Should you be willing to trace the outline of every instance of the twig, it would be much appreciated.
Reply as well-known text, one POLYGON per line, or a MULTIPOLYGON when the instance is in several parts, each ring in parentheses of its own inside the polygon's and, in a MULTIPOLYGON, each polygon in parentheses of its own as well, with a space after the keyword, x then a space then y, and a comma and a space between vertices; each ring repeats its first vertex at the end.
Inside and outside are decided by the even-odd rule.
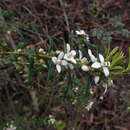
POLYGON ((33 89, 30 89, 29 92, 32 99, 32 104, 34 108, 35 111, 38 112, 39 112, 39 107, 37 95, 36 96, 37 92, 33 89))
POLYGON ((70 32, 69 21, 65 10, 63 1, 61 0, 59 0, 61 7, 63 8, 63 12, 65 20, 67 27, 67 31, 70 32))

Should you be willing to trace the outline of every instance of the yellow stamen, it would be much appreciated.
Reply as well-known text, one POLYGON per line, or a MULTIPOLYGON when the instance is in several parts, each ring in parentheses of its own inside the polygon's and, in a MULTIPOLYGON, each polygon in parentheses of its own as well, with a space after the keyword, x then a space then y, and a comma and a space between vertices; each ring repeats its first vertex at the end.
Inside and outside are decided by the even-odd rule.
POLYGON ((63 61, 59 59, 55 62, 58 64, 61 64, 62 62, 63 61))

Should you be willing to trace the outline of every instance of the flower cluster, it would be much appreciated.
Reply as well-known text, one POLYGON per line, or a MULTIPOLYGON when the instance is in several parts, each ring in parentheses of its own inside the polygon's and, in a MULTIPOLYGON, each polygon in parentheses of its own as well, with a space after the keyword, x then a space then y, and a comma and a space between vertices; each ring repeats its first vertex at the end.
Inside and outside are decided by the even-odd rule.
POLYGON ((48 123, 53 125, 56 121, 56 120, 53 115, 49 115, 48 123))
MULTIPOLYGON (((67 51, 66 53, 62 52, 60 52, 60 54, 56 57, 52 57, 52 59, 53 63, 57 66, 56 67, 57 70, 60 74, 62 66, 65 66, 63 67, 73 69, 75 64, 77 64, 81 65, 81 69, 84 71, 89 71, 94 69, 98 70, 98 69, 100 70, 101 69, 106 77, 108 77, 110 73, 109 70, 110 62, 105 61, 105 60, 102 54, 99 54, 99 60, 98 62, 98 58, 93 55, 91 50, 89 49, 88 48, 88 53, 90 61, 88 63, 88 59, 85 57, 83 57, 83 55, 81 51, 79 49, 78 53, 79 51, 79 58, 75 58, 77 53, 75 50, 71 50, 70 46, 71 45, 67 44, 67 51), (91 65, 89 64, 90 62, 91 64, 91 65)), ((97 84, 99 80, 99 76, 95 76, 95 83, 97 84)))
POLYGON ((10 125, 8 122, 7 125, 7 126, 2 129, 4 130, 16 130, 18 128, 14 125, 14 121, 11 121, 10 125))
POLYGON ((70 46, 71 45, 67 44, 67 51, 64 55, 64 52, 59 52, 61 53, 57 56, 59 57, 52 57, 52 60, 55 65, 56 63, 56 68, 59 73, 61 72, 61 66, 66 66, 64 67, 72 69, 75 67, 72 65, 77 63, 77 62, 75 58, 76 54, 76 51, 75 50, 71 50, 70 46))
MULTIPOLYGON (((110 65, 110 62, 105 60, 105 59, 102 54, 99 53, 97 56, 97 57, 92 53, 91 49, 88 49, 88 57, 84 57, 82 51, 80 50, 76 51, 76 50, 71 49, 70 44, 67 44, 66 47, 66 52, 59 52, 59 55, 57 57, 53 56, 52 59, 53 62, 56 66, 56 68, 59 74, 60 72, 61 74, 62 68, 69 69, 73 70, 75 66, 79 66, 80 67, 82 71, 87 72, 89 71, 92 76, 94 77, 93 79, 96 85, 97 85, 101 82, 98 81, 101 81, 100 76, 104 75, 104 76, 106 80, 102 82, 102 85, 105 90, 104 89, 104 94, 106 93, 107 89, 107 87, 111 82, 109 77, 110 73, 109 69, 110 65)), ((87 37, 85 38, 89 40, 89 39, 88 35, 82 30, 80 31, 76 31, 76 33, 77 35, 87 37)))

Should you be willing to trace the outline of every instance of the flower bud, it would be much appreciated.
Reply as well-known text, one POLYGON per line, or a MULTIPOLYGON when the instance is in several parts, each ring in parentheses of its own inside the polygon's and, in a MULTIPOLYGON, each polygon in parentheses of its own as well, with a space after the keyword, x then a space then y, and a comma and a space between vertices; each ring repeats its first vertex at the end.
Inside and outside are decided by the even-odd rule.
POLYGON ((38 51, 40 52, 38 53, 43 53, 44 51, 43 47, 42 49, 41 47, 38 51))
POLYGON ((82 65, 81 69, 86 72, 89 71, 89 67, 86 65, 82 65))
POLYGON ((40 59, 39 62, 42 63, 45 61, 42 59, 40 59))
POLYGON ((56 50, 56 54, 60 54, 62 52, 60 50, 56 50))
POLYGON ((22 52, 22 49, 17 49, 17 51, 18 53, 22 52))

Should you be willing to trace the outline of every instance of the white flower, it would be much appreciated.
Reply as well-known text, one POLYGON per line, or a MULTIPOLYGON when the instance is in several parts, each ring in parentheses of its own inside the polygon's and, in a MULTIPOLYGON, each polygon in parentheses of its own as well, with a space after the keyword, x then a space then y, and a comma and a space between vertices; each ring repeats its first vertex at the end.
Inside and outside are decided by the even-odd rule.
POLYGON ((57 56, 59 57, 52 57, 52 60, 55 65, 56 63, 56 68, 59 73, 61 72, 61 65, 66 66, 67 65, 67 61, 63 60, 62 60, 64 56, 64 53, 62 52, 57 56))
POLYGON ((81 30, 77 31, 79 30, 75 31, 77 35, 86 35, 85 31, 83 30, 81 30))
POLYGON ((100 96, 99 99, 102 100, 105 98, 102 96, 100 96))
POLYGON ((49 124, 53 124, 57 121, 56 120, 52 115, 49 115, 50 120, 49 118, 48 122, 49 124))
POLYGON ((44 53, 45 52, 43 48, 41 48, 37 51, 39 51, 39 53, 44 53))
POLYGON ((91 101, 85 108, 89 111, 91 109, 93 104, 95 103, 91 101))
POLYGON ((7 128, 8 127, 5 128, 4 126, 3 130, 16 130, 17 127, 12 124, 7 128))
POLYGON ((80 89, 77 87, 76 87, 71 89, 75 92, 76 92, 80 89))
POLYGON ((81 35, 85 36, 87 37, 85 37, 88 42, 89 40, 89 35, 84 32, 86 31, 82 30, 77 31, 79 30, 75 31, 77 35, 83 36, 81 35))
POLYGON ((12 125, 10 125, 10 127, 12 130, 16 130, 16 126, 12 125))
POLYGON ((91 50, 89 49, 88 48, 88 53, 92 62, 96 62, 97 60, 97 58, 93 55, 91 50))
POLYGON ((54 124, 56 120, 54 119, 49 119, 48 122, 50 124, 54 124))
POLYGON ((70 47, 70 46, 71 45, 67 44, 67 52, 64 57, 64 59, 73 63, 76 64, 76 60, 74 58, 75 54, 76 56, 76 51, 75 50, 71 50, 70 47))
POLYGON ((98 83, 100 79, 100 77, 99 76, 95 76, 94 79, 95 84, 99 84, 98 83))
POLYGON ((100 62, 94 61, 94 62, 91 67, 96 69, 101 68, 102 68, 105 75, 107 78, 109 75, 109 70, 107 66, 110 66, 110 62, 105 62, 104 57, 100 54, 99 53, 99 58, 100 62))

